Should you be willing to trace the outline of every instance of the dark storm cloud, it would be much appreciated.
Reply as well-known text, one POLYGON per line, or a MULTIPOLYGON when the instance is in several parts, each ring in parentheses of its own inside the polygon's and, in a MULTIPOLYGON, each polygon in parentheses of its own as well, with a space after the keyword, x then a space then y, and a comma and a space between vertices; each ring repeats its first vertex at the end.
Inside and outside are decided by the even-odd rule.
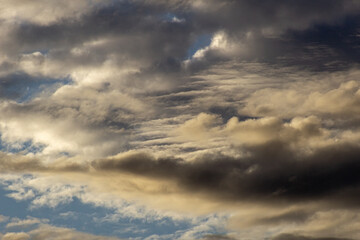
POLYGON ((274 0, 268 1, 254 0, 242 0, 238 1, 228 0, 220 2, 213 0, 209 1, 196 1, 201 3, 199 7, 195 9, 194 17, 204 25, 214 26, 214 28, 225 28, 233 31, 242 30, 273 28, 275 31, 287 29, 303 29, 314 23, 325 22, 332 23, 337 21, 348 14, 356 14, 356 9, 360 6, 356 1, 326 0, 321 0, 313 1, 309 0, 303 1, 289 0, 274 0))
MULTIPOLYGON (((156 159, 144 154, 137 154, 124 159, 115 159, 98 161, 92 164, 97 170, 123 171, 150 177, 174 180, 190 191, 203 191, 219 197, 240 200, 246 200, 250 199, 262 201, 284 200, 293 201, 303 201, 319 199, 335 199, 339 201, 346 201, 351 195, 359 191, 360 177, 357 173, 360 171, 360 162, 358 158, 360 150, 357 146, 347 145, 334 146, 322 149, 309 156, 302 156, 288 149, 283 143, 273 142, 249 150, 252 156, 247 158, 238 159, 222 156, 207 156, 192 162, 186 162, 180 159, 156 159), (340 197, 333 197, 346 190, 351 190, 350 194, 345 194, 340 197)), ((288 218, 306 218, 306 214, 291 214, 284 216, 278 216, 279 219, 271 219, 275 221, 288 218)))
POLYGON ((352 17, 348 17, 340 23, 333 25, 329 25, 319 24, 312 27, 305 31, 299 32, 288 31, 287 36, 294 40, 294 44, 298 46, 297 52, 299 56, 297 62, 294 58, 294 63, 301 64, 312 59, 315 66, 320 68, 340 70, 350 64, 359 63, 360 61, 360 54, 359 50, 360 44, 359 32, 360 20, 360 16, 354 16, 352 17), (303 49, 303 54, 299 51, 303 49))
POLYGON ((244 61, 261 62, 283 66, 296 66, 300 68, 315 71, 336 71, 343 70, 358 64, 360 60, 359 56, 360 42, 359 33, 360 19, 357 15, 356 17, 348 17, 333 23, 320 23, 312 25, 304 29, 293 29, 289 28, 274 36, 268 36, 255 30, 248 37, 230 32, 227 36, 229 42, 243 44, 238 48, 239 52, 232 55, 224 54, 217 49, 210 49, 205 53, 203 58, 194 60, 188 67, 191 71, 196 72, 205 69, 209 66, 219 62, 223 62, 236 57, 244 61))
MULTIPOLYGON (((137 69, 125 79, 119 79, 115 74, 112 88, 121 88, 125 86, 137 89, 146 89, 146 86, 152 86, 157 79, 166 79, 161 81, 160 86, 180 82, 179 77, 182 73, 182 61, 187 55, 188 49, 203 30, 196 28, 193 22, 189 21, 177 22, 164 18, 168 10, 144 5, 134 2, 128 3, 124 1, 96 8, 91 12, 75 19, 66 19, 46 25, 38 25, 34 23, 25 23, 15 26, 2 44, 4 52, 16 58, 18 54, 38 51, 46 53, 46 60, 50 61, 57 66, 59 72, 66 76, 80 67, 98 67, 107 62, 124 69, 131 68, 137 69)), ((157 82, 154 88, 159 88, 157 82)))
POLYGON ((62 51, 92 40, 102 40, 102 38, 118 38, 108 46, 101 46, 101 49, 94 49, 98 56, 103 51, 108 51, 112 53, 120 53, 127 52, 136 56, 140 56, 155 57, 160 54, 164 55, 163 61, 171 61, 166 58, 183 57, 184 52, 186 51, 192 37, 192 27, 188 22, 180 23, 165 21, 161 16, 167 12, 160 12, 156 9, 148 6, 145 7, 135 3, 127 3, 122 2, 96 9, 92 12, 83 16, 79 19, 67 19, 47 25, 38 25, 31 23, 25 23, 16 27, 10 36, 12 41, 10 45, 18 51, 24 52, 36 49, 53 50, 59 55, 62 51))
POLYGON ((359 54, 360 41, 359 34, 360 19, 357 15, 356 17, 348 17, 338 22, 331 24, 316 24, 304 30, 289 30, 284 32, 280 38, 269 38, 257 35, 249 44, 254 50, 249 57, 261 59, 262 61, 282 65, 300 66, 307 69, 321 71, 319 70, 337 71, 352 67, 360 61, 359 54))
POLYGON ((319 0, 313 1, 309 0, 301 1, 292 0, 288 1, 284 0, 273 0, 267 1, 255 0, 226 0, 221 2, 214 0, 205 1, 201 0, 185 0, 163 1, 151 0, 146 2, 147 6, 155 6, 159 9, 167 9, 177 14, 183 18, 188 18, 196 22, 201 26, 210 29, 228 29, 233 31, 259 29, 270 27, 276 30, 293 29, 303 29, 314 23, 331 23, 335 22, 349 14, 355 14, 360 4, 356 1, 326 0, 319 0))
POLYGON ((358 31, 360 23, 358 17, 359 4, 355 1, 335 1, 225 1, 221 4, 215 1, 204 1, 202 10, 195 11, 194 15, 195 21, 199 22, 204 28, 213 29, 213 32, 221 30, 227 33, 227 38, 229 42, 239 46, 238 53, 225 54, 217 49, 209 49, 202 59, 198 59, 192 62, 188 68, 195 72, 205 69, 209 66, 233 58, 249 61, 263 62, 286 66, 290 65, 317 71, 324 70, 339 70, 350 67, 359 62, 359 42, 358 31))
MULTIPOLYGON (((316 1, 231 1, 220 2, 216 1, 171 1, 163 4, 151 1, 144 2, 132 1, 116 1, 111 4, 95 6, 93 11, 78 18, 61 20, 47 25, 37 25, 33 23, 23 23, 14 28, 5 43, 4 51, 16 52, 49 51, 49 57, 68 61, 72 64, 97 64, 105 61, 110 54, 115 55, 120 64, 125 60, 134 59, 147 62, 138 77, 145 78, 148 74, 177 72, 181 70, 181 62, 187 55, 189 50, 194 43, 205 34, 210 35, 220 30, 227 32, 231 41, 236 42, 244 42, 247 49, 251 48, 247 56, 240 55, 241 58, 248 57, 255 59, 273 61, 281 57, 294 58, 304 50, 303 41, 290 41, 288 35, 282 36, 287 30, 297 30, 301 33, 315 24, 328 24, 331 31, 333 25, 338 31, 346 16, 354 15, 360 4, 355 1, 341 1, 337 0, 325 1, 320 0, 316 1), (85 56, 73 56, 68 52, 74 47, 82 46, 85 42, 105 39, 113 39, 99 47, 90 48, 91 53, 85 56), (185 20, 179 23, 165 17, 170 14, 185 20), (268 37, 266 31, 275 32, 276 37, 268 37), (246 39, 246 35, 250 31, 255 38, 246 39), (285 56, 287 52, 294 52, 291 56, 285 56), (286 41, 281 39, 285 37, 286 41)), ((205 67, 219 61, 226 60, 227 56, 221 56, 215 51, 209 51, 204 60, 191 68, 194 70, 205 67)), ((322 41, 327 41, 325 36, 316 43, 314 48, 322 45, 322 41)), ((352 43, 347 43, 349 49, 358 42, 354 38, 352 43)), ((353 53, 352 61, 357 60, 357 54, 353 53)), ((342 34, 340 41, 345 41, 346 35, 342 34)), ((304 41, 314 42, 303 37, 304 41)), ((305 59, 301 55, 296 59, 305 59)), ((313 56, 309 52, 308 59, 313 56)))
POLYGON ((320 238, 314 237, 310 237, 297 235, 287 234, 282 234, 272 239, 273 240, 352 240, 348 238, 342 238, 324 237, 325 238, 321 237, 320 238))

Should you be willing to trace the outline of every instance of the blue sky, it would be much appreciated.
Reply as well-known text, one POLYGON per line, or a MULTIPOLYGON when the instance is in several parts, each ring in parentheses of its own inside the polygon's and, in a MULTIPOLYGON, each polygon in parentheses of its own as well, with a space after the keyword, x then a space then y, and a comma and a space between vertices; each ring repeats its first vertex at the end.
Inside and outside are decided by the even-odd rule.
MULTIPOLYGON (((189 220, 175 221, 169 218, 164 218, 159 220, 147 219, 133 219, 129 217, 122 217, 120 214, 113 219, 110 217, 115 213, 116 209, 99 206, 92 204, 85 204, 75 197, 70 202, 60 204, 55 207, 41 206, 35 208, 31 208, 31 199, 17 201, 7 195, 13 191, 6 189, 6 186, 2 185, 1 213, 9 217, 9 220, 16 218, 22 219, 26 219, 30 216, 39 219, 47 219, 52 225, 70 228, 74 228, 80 231, 86 232, 99 235, 110 236, 116 236, 122 238, 144 238, 147 236, 156 234, 161 235, 166 235, 173 234, 177 231, 185 231, 193 226, 189 220)), ((7 230, 5 222, 2 227, 2 231, 7 230)))
MULTIPOLYGON (((1 180, 1 212, 5 219, 2 223, 1 228, 3 232, 13 232, 19 230, 27 232, 36 229, 37 225, 46 223, 55 226, 72 229, 96 235, 109 236, 114 236, 124 239, 144 239, 150 236, 158 236, 162 239, 171 239, 182 235, 188 231, 190 231, 198 225, 206 225, 207 227, 198 232, 197 235, 210 234, 225 231, 221 225, 212 224, 207 222, 211 219, 225 220, 227 216, 218 216, 217 214, 203 215, 195 220, 186 215, 174 217, 165 213, 163 215, 135 203, 125 201, 120 204, 110 206, 106 203, 99 204, 95 202, 87 202, 75 195, 66 199, 52 199, 51 195, 57 195, 57 191, 62 191, 50 185, 45 189, 37 189, 31 185, 25 186, 20 186, 26 182, 40 180, 37 176, 27 174, 22 176, 16 175, 10 175, 4 176, 1 180), (32 220, 32 223, 11 227, 11 223, 24 221, 25 220, 32 220), (45 196, 49 197, 54 204, 48 202, 40 203, 38 200, 45 196), (129 208, 138 212, 135 216, 129 215, 125 210, 129 208)), ((60 187, 66 189, 79 188, 70 184, 60 187)), ((80 195, 87 189, 80 189, 80 195)))

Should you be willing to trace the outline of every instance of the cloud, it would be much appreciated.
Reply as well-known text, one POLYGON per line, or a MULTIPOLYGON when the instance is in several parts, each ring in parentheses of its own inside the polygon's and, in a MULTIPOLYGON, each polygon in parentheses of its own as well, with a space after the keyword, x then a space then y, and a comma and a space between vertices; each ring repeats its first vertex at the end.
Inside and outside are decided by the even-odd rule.
POLYGON ((22 220, 23 219, 13 218, 12 217, 11 222, 10 222, 6 224, 6 229, 14 231, 19 230, 23 230, 30 229, 34 227, 35 227, 41 223, 46 223, 47 221, 48 220, 33 218, 29 218, 22 220))
POLYGON ((349 240, 351 239, 339 238, 335 238, 331 237, 327 238, 318 238, 302 236, 289 234, 283 234, 279 236, 278 236, 272 239, 277 240, 309 240, 341 240, 349 240))
POLYGON ((264 3, 260 1, 253 2, 248 0, 235 1, 226 1, 220 4, 215 1, 205 1, 201 0, 191 1, 179 1, 146 1, 151 5, 155 5, 167 7, 177 10, 189 9, 193 11, 198 21, 209 26, 222 26, 232 30, 241 29, 252 27, 261 27, 265 28, 270 25, 276 25, 280 28, 292 27, 293 28, 303 28, 314 22, 331 21, 350 13, 355 13, 355 10, 358 5, 354 0, 346 3, 337 0, 331 1, 320 1, 315 4, 312 2, 308 2, 301 4, 295 1, 291 2, 285 1, 272 1, 264 3), (291 21, 293 23, 282 22, 283 18, 291 21))
POLYGON ((196 118, 186 121, 183 125, 179 127, 178 132, 186 138, 192 140, 201 140, 208 139, 211 135, 211 133, 209 133, 209 130, 219 124, 220 119, 216 115, 212 115, 203 113, 200 113, 196 118))
POLYGON ((303 223, 309 219, 313 213, 308 210, 300 209, 301 210, 297 209, 293 210, 287 211, 283 213, 277 213, 268 217, 260 217, 256 219, 254 224, 273 225, 277 225, 283 223, 283 224, 292 223, 299 223, 299 224, 303 223))
POLYGON ((26 21, 35 23, 45 25, 52 23, 64 18, 73 18, 78 17, 85 13, 95 5, 100 3, 100 1, 93 1, 83 0, 75 2, 70 1, 66 1, 61 3, 54 1, 39 1, 35 3, 30 3, 26 1, 21 0, 17 0, 11 4, 5 0, 6 1, 2 0, 1 3, 2 6, 0 10, 0 19, 8 21, 26 21))
POLYGON ((148 153, 143 153, 134 151, 107 158, 96 160, 89 165, 68 161, 56 161, 50 164, 45 164, 33 157, 16 157, 9 155, 4 155, 3 170, 19 171, 58 172, 75 172, 86 173, 91 169, 98 171, 115 171, 126 172, 151 178, 172 180, 189 191, 202 191, 216 197, 243 200, 256 199, 265 201, 279 199, 285 199, 291 201, 301 201, 311 199, 321 199, 328 197, 330 201, 338 198, 345 201, 350 200, 347 195, 353 192, 357 192, 359 181, 355 174, 349 174, 357 171, 359 167, 356 160, 359 149, 355 143, 349 142, 346 138, 335 141, 331 140, 329 133, 321 127, 319 120, 315 117, 303 118, 295 118, 288 123, 276 118, 251 119, 239 122, 236 118, 230 119, 225 125, 216 127, 212 124, 220 123, 215 115, 200 114, 197 118, 187 121, 180 129, 180 133, 201 135, 209 132, 208 128, 213 129, 210 138, 221 136, 225 139, 230 137, 238 156, 225 155, 221 153, 209 154, 199 154, 191 160, 174 157, 155 157, 148 153), (196 131, 190 130, 195 126, 196 131), (314 142, 310 145, 312 137, 314 142))
POLYGON ((278 140, 283 141, 294 142, 301 141, 301 139, 306 139, 308 145, 310 145, 311 139, 315 137, 317 140, 322 136, 326 135, 325 130, 321 128, 320 120, 314 116, 311 116, 307 118, 293 118, 289 124, 284 123, 278 118, 272 117, 256 119, 251 119, 240 122, 236 117, 230 119, 227 124, 225 129, 229 134, 230 136, 234 138, 237 144, 259 144, 278 140))
POLYGON ((79 232, 72 229, 52 226, 47 224, 41 224, 35 228, 29 231, 21 232, 8 232, 3 235, 1 239, 8 240, 26 240, 30 239, 43 240, 51 238, 57 240, 55 239, 67 240, 83 238, 93 240, 119 240, 119 238, 114 237, 98 236, 90 234, 79 232))
MULTIPOLYGON (((90 111, 96 110, 97 106, 81 101, 77 103, 86 104, 81 107, 71 106, 63 108, 65 105, 59 108, 53 105, 48 106, 34 103, 20 106, 12 103, 8 104, 1 104, 3 114, 0 120, 0 126, 2 133, 2 141, 9 144, 11 146, 17 143, 23 144, 29 141, 36 146, 44 146, 40 152, 45 155, 51 155, 55 158, 62 157, 64 153, 70 155, 88 155, 89 151, 95 156, 104 154, 103 150, 108 151, 115 148, 118 150, 120 145, 126 135, 126 131, 121 131, 125 126, 115 119, 107 121, 106 118, 112 118, 106 115, 117 115, 117 110, 104 109, 98 119, 92 118, 87 114, 91 115, 90 111), (105 133, 101 127, 104 122, 108 122, 110 129, 105 133), (112 128, 118 129, 123 135, 116 133, 112 128), (79 107, 84 110, 82 114, 78 112, 79 107), (20 116, 28 116, 25 118, 20 116), (117 139, 113 139, 117 135, 117 139), (77 134, 73 135, 74 131, 77 134)), ((104 99, 105 103, 108 100, 104 99)))
POLYGON ((27 233, 31 236, 31 239, 43 240, 51 238, 54 239, 58 239, 67 240, 83 238, 91 240, 117 240, 120 238, 112 237, 98 236, 84 233, 76 231, 72 229, 65 228, 55 227, 48 225, 43 225, 38 228, 27 233))
POLYGON ((164 158, 156 159, 144 154, 134 154, 124 158, 98 160, 92 166, 98 170, 129 172, 154 178, 173 180, 190 191, 204 191, 216 197, 238 200, 274 201, 283 200, 299 202, 310 200, 343 201, 347 202, 352 200, 350 196, 358 191, 359 180, 355 174, 359 167, 356 158, 360 149, 355 145, 349 144, 333 145, 318 149, 312 153, 300 155, 297 151, 290 150, 285 143, 270 141, 270 142, 249 148, 247 157, 237 158, 226 156, 205 156, 190 162, 179 159, 164 158))
MULTIPOLYGON (((22 0, 0 1, 0 149, 0 170, 4 173, 31 173, 33 177, 18 179, 4 175, 1 182, 10 192, 7 196, 17 200, 29 200, 32 208, 44 206, 57 207, 78 198, 83 202, 115 209, 103 222, 126 217, 140 219, 146 216, 152 219, 183 218, 182 212, 196 215, 224 213, 226 217, 199 223, 188 231, 175 233, 176 237, 232 239, 232 234, 202 236, 217 229, 229 216, 235 222, 242 216, 245 220, 238 225, 252 228, 249 233, 262 237, 268 226, 273 234, 294 233, 288 238, 323 237, 334 227, 328 219, 336 219, 341 231, 333 237, 349 236, 358 225, 352 225, 347 231, 340 227, 350 224, 349 209, 359 207, 355 197, 359 194, 358 160, 359 150, 359 90, 357 65, 359 61, 359 3, 355 1, 325 0, 313 1, 272 0, 268 1, 248 0, 230 1, 200 0, 94 1, 86 0, 57 2, 52 0, 32 2, 22 0), (250 208, 251 203, 264 212, 250 208)), ((26 232, 31 239, 49 238, 51 230, 67 239, 85 237, 76 231, 42 225, 39 229, 26 232)), ((16 237, 7 232, 4 238, 16 237)))
POLYGON ((219 240, 232 240, 236 239, 225 235, 208 235, 204 237, 203 240, 216 240, 214 239, 219 240))
POLYGON ((359 99, 359 84, 355 81, 342 82, 339 86, 330 89, 307 92, 297 91, 293 88, 281 89, 263 89, 255 92, 251 97, 247 99, 247 105, 243 111, 254 116, 265 116, 278 115, 286 117, 297 115, 314 114, 326 116, 330 116, 334 119, 339 118, 347 118, 345 117, 356 115, 358 110, 357 107, 359 99))
MULTIPOLYGON (((192 198, 200 198, 197 204, 210 205, 210 209, 233 209, 232 221, 241 218, 247 228, 262 225, 272 228, 283 226, 296 226, 298 231, 311 236, 326 236, 336 224, 337 236, 346 236, 351 229, 357 229, 357 224, 346 224, 357 216, 349 215, 352 208, 357 206, 357 202, 352 200, 354 196, 358 194, 358 178, 350 171, 358 171, 356 162, 357 148, 349 146, 332 146, 328 148, 319 150, 305 158, 298 158, 288 159, 290 155, 280 150, 276 154, 276 143, 266 146, 261 146, 253 149, 256 154, 247 158, 241 158, 237 159, 223 156, 209 156, 190 162, 179 159, 157 159, 143 153, 130 153, 108 159, 102 159, 92 164, 96 171, 84 176, 78 175, 71 176, 59 175, 62 179, 66 178, 73 182, 85 179, 90 189, 82 188, 81 194, 71 191, 72 187, 66 184, 65 189, 70 190, 70 195, 57 192, 60 188, 57 179, 34 179, 25 184, 26 188, 33 188, 39 191, 34 201, 40 205, 50 203, 56 198, 58 203, 67 195, 71 197, 77 196, 84 202, 100 204, 105 204, 104 199, 109 199, 112 203, 107 207, 123 206, 118 202, 113 202, 105 193, 117 193, 124 197, 132 196, 128 199, 137 199, 141 196, 142 202, 154 206, 162 205, 162 209, 174 209, 163 201, 172 196, 177 198, 177 212, 193 208, 187 204, 197 199, 189 200, 184 194, 192 198), (247 204, 248 200, 261 212, 263 217, 259 217, 259 213, 253 212, 246 206, 246 219, 237 213, 243 208, 236 203, 247 204), (96 190, 96 198, 88 192, 96 190), (330 209, 344 209, 336 212, 330 209), (175 181, 176 185, 171 185, 169 182, 175 181), (37 201, 36 199, 48 199, 45 201, 37 201), (312 203, 316 204, 310 207, 306 205, 312 203), (266 156, 274 156, 278 156, 270 159, 266 156), (159 184, 159 188, 155 189, 155 184, 159 184), (154 204, 155 197, 159 203, 154 204), (180 188, 172 188, 178 184, 180 188), (290 207, 299 205, 297 209, 290 207), (262 150, 267 147, 267 151, 262 150), (113 183, 108 183, 112 179, 113 183)), ((127 207, 118 216, 124 216, 125 212, 129 210, 129 217, 134 217, 134 211, 127 207)), ((139 212, 139 216, 144 216, 144 209, 139 212)), ((225 223, 223 219, 219 221, 225 223)))
POLYGON ((0 222, 5 222, 9 219, 8 218, 7 216, 0 215, 0 222))
POLYGON ((3 31, 11 31, 5 39, 3 51, 16 53, 23 52, 34 52, 43 51, 47 52, 46 65, 52 69, 49 74, 60 70, 64 72, 64 64, 68 70, 75 68, 79 65, 95 67, 102 63, 112 60, 119 66, 130 66, 138 72, 132 79, 137 86, 142 85, 150 76, 152 82, 165 77, 170 73, 172 78, 162 79, 157 86, 168 84, 170 80, 176 82, 176 74, 182 71, 182 61, 191 45, 203 34, 213 35, 213 41, 209 47, 198 51, 195 55, 209 58, 205 62, 205 67, 219 60, 232 58, 250 54, 255 56, 276 50, 280 56, 285 52, 294 52, 287 49, 278 49, 282 42, 274 43, 266 39, 266 35, 270 33, 284 32, 288 29, 305 29, 319 23, 334 24, 340 22, 347 16, 355 13, 359 6, 355 1, 336 1, 326 2, 326 12, 322 3, 312 4, 311 11, 307 10, 309 3, 305 4, 291 3, 283 1, 275 1, 267 4, 261 3, 254 4, 250 1, 226 2, 219 4, 214 1, 197 1, 158 2, 150 1, 144 2, 134 1, 130 3, 126 1, 116 1, 112 3, 81 1, 69 4, 64 7, 57 3, 50 1, 45 4, 51 11, 44 11, 50 18, 47 24, 39 24, 38 18, 46 18, 40 14, 31 10, 38 8, 37 4, 32 5, 22 1, 4 11, 5 17, 10 12, 16 13, 13 19, 24 18, 31 22, 25 25, 17 24, 11 25, 3 31), (185 21, 179 22, 163 22, 162 16, 170 13, 178 14, 185 21), (80 12, 78 17, 73 18, 73 12, 80 12), (266 46, 262 51, 256 50, 261 45, 266 46), (27 9, 26 14, 19 13, 27 9), (54 70, 54 64, 60 65, 54 70), (248 49, 239 51, 235 49, 248 49))
POLYGON ((27 234, 23 232, 19 232, 21 233, 7 233, 4 235, 2 237, 3 240, 26 240, 30 239, 30 236, 27 234))

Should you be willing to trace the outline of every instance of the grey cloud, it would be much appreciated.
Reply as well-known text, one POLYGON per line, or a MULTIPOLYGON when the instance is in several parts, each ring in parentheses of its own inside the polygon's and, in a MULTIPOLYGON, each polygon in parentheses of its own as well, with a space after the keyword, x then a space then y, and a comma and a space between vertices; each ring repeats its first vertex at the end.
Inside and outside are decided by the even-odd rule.
POLYGON ((38 160, 33 158, 27 158, 19 155, 17 156, 10 155, 2 152, 0 154, 0 171, 4 172, 9 171, 26 171, 41 170, 45 169, 45 168, 42 163, 38 160))
POLYGON ((316 22, 336 21, 337 18, 342 17, 346 14, 351 13, 356 13, 356 7, 360 7, 356 1, 350 1, 346 2, 335 0, 327 1, 323 0, 313 1, 302 1, 301 3, 297 1, 274 0, 272 1, 253 1, 249 0, 235 1, 228 0, 221 3, 214 1, 197 1, 202 3, 197 10, 202 13, 200 19, 212 25, 220 25, 228 27, 231 29, 243 28, 260 27, 264 28, 268 27, 287 28, 305 28, 310 24, 316 22), (209 17, 204 14, 208 12, 213 15, 220 12, 219 16, 209 17), (282 20, 287 19, 287 21, 282 20))
POLYGON ((80 0, 75 2, 73 1, 65 0, 60 2, 58 1, 53 1, 41 0, 34 2, 30 2, 22 0, 11 1, 13 2, 2 1, 2 10, 5 9, 8 11, 1 11, 0 15, 0 19, 13 23, 19 21, 36 23, 42 25, 47 25, 62 19, 67 18, 76 18, 90 10, 95 5, 105 5, 110 2, 107 0, 80 0))
POLYGON ((23 23, 12 27, 10 32, 2 43, 2 51, 16 60, 18 54, 38 51, 46 53, 46 63, 50 62, 65 76, 70 74, 79 67, 97 67, 108 62, 124 69, 136 69, 125 79, 116 75, 112 77, 112 87, 121 88, 125 85, 130 88, 143 89, 162 79, 156 86, 170 84, 179 82, 182 69, 182 61, 186 56, 188 49, 199 33, 194 27, 194 23, 186 21, 179 23, 164 20, 163 15, 168 14, 166 10, 159 11, 148 6, 144 7, 140 4, 125 2, 94 9, 93 11, 75 19, 65 19, 46 25, 39 25, 32 23, 23 23))
POLYGON ((86 164, 63 160, 55 161, 49 164, 45 164, 41 159, 34 157, 24 156, 19 153, 15 154, 15 153, 11 154, 2 152, 0 152, 0 172, 6 173, 7 172, 86 172, 89 170, 89 166, 86 164))
MULTIPOLYGON (((75 172, 100 175, 107 171, 127 173, 174 183, 187 193, 203 193, 218 200, 241 201, 282 205, 325 201, 330 207, 359 208, 355 197, 360 195, 359 160, 360 150, 355 137, 328 144, 325 134, 336 134, 344 130, 339 128, 340 121, 347 118, 357 121, 358 101, 355 87, 345 94, 321 95, 316 104, 310 100, 301 112, 297 103, 292 107, 288 98, 273 99, 274 89, 270 89, 262 99, 254 93, 256 101, 241 113, 237 110, 246 103, 251 92, 264 87, 265 78, 271 86, 286 88, 282 83, 292 81, 288 76, 300 68, 301 82, 313 73, 301 75, 305 71, 339 71, 356 65, 359 61, 359 14, 360 4, 356 1, 326 0, 272 0, 268 1, 252 0, 226 1, 207 0, 176 0, 116 1, 86 5, 86 9, 75 11, 82 5, 71 6, 55 16, 31 17, 38 5, 34 5, 24 17, 0 22, 0 67, 1 74, 0 82, 1 106, 0 123, 3 143, 17 143, 28 140, 45 145, 46 151, 38 153, 40 159, 22 156, 26 152, 0 155, 0 172, 75 172), (287 117, 309 116, 309 113, 322 117, 298 129, 284 130, 283 119, 276 119, 275 124, 252 124, 248 132, 244 123, 235 122, 234 128, 225 129, 229 119, 236 115, 241 121, 253 117, 275 115, 287 117), (187 132, 195 138, 183 143, 169 133, 189 117, 205 111, 222 116, 188 123, 187 132), (203 36, 214 37, 211 43, 188 60, 190 50, 201 47, 193 45, 203 36), (124 157, 107 157, 133 148, 158 151, 154 154, 131 154, 124 157), (34 100, 35 94, 27 89, 40 89, 43 82, 49 94, 34 100), (64 77, 72 80, 74 85, 52 86, 52 80, 64 77), (252 72, 241 71, 243 64, 248 64, 255 69, 258 62, 268 64, 266 71, 262 67, 252 72), (155 156, 175 152, 184 154, 178 157, 159 158, 155 156), (334 104, 350 98, 347 105, 328 104, 330 98, 334 104), (272 68, 294 67, 274 74, 272 68), (46 158, 58 159, 46 164, 42 161, 43 152, 46 158), (325 117, 335 122, 329 130, 325 117), (148 122, 156 119, 160 121, 143 128, 148 122), (193 162, 186 157, 189 152, 195 156, 193 162), (205 133, 200 140, 196 139, 196 133, 205 133), (228 139, 237 133, 239 137, 233 141, 228 139), (277 109, 266 108, 266 104, 273 104, 277 109), (248 144, 252 137, 261 139, 248 144), (277 101, 289 106, 286 110, 277 101), (199 157, 200 150, 208 153, 199 157), (87 161, 78 164, 77 158, 87 161)), ((269 226, 287 223, 301 224, 313 216, 306 210, 291 210, 256 218, 255 224, 269 226)), ((29 233, 32 239, 47 239, 55 233, 62 239, 81 238, 97 239, 69 230, 49 227, 29 233)), ((284 234, 274 239, 317 239, 284 234)), ((230 235, 209 235, 203 239, 232 239, 230 235)), ((44 9, 59 9, 59 2, 46 3, 44 9)))
MULTIPOLYGON (((83 16, 79 19, 67 19, 48 25, 44 26, 32 24, 24 24, 14 29, 11 38, 11 46, 15 48, 17 52, 30 51, 34 49, 47 50, 51 50, 56 54, 61 56, 63 51, 76 46, 80 46, 85 42, 107 39, 114 39, 110 46, 102 46, 102 49, 93 49, 95 54, 93 56, 101 59, 101 54, 106 49, 108 54, 118 52, 123 54, 128 52, 128 56, 154 58, 161 53, 165 56, 164 60, 169 57, 175 58, 182 57, 187 47, 190 44, 192 28, 187 22, 181 24, 163 21, 160 16, 165 12, 158 12, 150 7, 146 9, 143 7, 134 3, 118 3, 95 10, 83 16)), ((161 63, 160 59, 157 59, 159 65, 161 63)))
POLYGON ((290 66, 316 72, 345 70, 357 66, 359 59, 359 38, 357 37, 359 24, 359 17, 357 16, 350 19, 346 19, 330 24, 320 24, 299 30, 289 30, 282 32, 275 36, 266 36, 266 34, 256 32, 249 32, 246 34, 234 34, 231 30, 227 37, 227 41, 234 46, 236 50, 225 53, 216 48, 208 49, 202 58, 192 60, 187 69, 192 72, 198 72, 208 68, 209 66, 234 59, 242 61, 260 62, 279 67, 288 67, 290 66))
POLYGON ((287 234, 283 234, 278 236, 272 239, 275 240, 352 240, 348 238, 342 238, 324 237, 308 237, 299 235, 287 234))
MULTIPOLYGON (((44 26, 31 23, 21 25, 14 29, 8 38, 9 42, 4 49, 8 51, 25 52, 37 50, 49 51, 49 57, 65 59, 73 64, 97 64, 106 60, 109 55, 116 53, 118 60, 122 63, 125 53, 126 59, 137 59, 136 61, 145 61, 147 65, 138 77, 144 77, 153 72, 161 73, 176 72, 181 70, 181 62, 185 57, 190 46, 199 36, 223 30, 229 33, 229 39, 233 42, 244 41, 247 47, 253 49, 254 58, 258 58, 260 53, 264 56, 270 51, 274 51, 276 45, 282 48, 269 55, 282 55, 278 52, 289 52, 289 49, 282 49, 287 41, 273 40, 264 37, 259 31, 268 27, 276 29, 303 29, 315 23, 336 23, 359 7, 355 1, 333 1, 300 2, 294 1, 269 1, 265 3, 260 1, 226 1, 221 4, 215 1, 197 1, 193 4, 185 1, 177 7, 156 4, 150 1, 146 3, 132 2, 120 2, 100 7, 76 19, 66 19, 44 26), (104 39, 113 39, 108 43, 99 47, 90 48, 91 54, 77 57, 68 53, 72 47, 80 47, 86 42, 104 39), (185 17, 186 21, 181 23, 164 21, 163 16, 172 12, 185 17), (247 31, 252 31, 256 37, 247 41, 245 37, 247 31), (193 6, 198 2, 201 7, 197 8, 193 6), (233 31, 242 33, 234 35, 233 31), (261 51, 255 50, 262 46, 261 51)), ((221 61, 223 58, 216 53, 209 51, 206 57, 206 61, 202 63, 205 67, 213 62, 221 61)))
POLYGON ((305 28, 314 23, 325 22, 333 22, 349 14, 356 14, 356 10, 360 5, 355 1, 345 1, 333 0, 329 1, 323 0, 312 1, 308 0, 300 2, 296 1, 274 0, 264 2, 260 1, 242 0, 238 1, 228 0, 220 2, 213 0, 208 1, 198 0, 193 1, 185 0, 181 1, 146 1, 151 6, 164 7, 194 19, 198 22, 202 23, 202 26, 206 26, 214 28, 227 28, 232 30, 258 28, 274 27, 283 30, 287 28, 300 29, 305 28), (282 20, 287 19, 287 21, 282 20))
MULTIPOLYGON (((190 191, 203 191, 217 197, 238 200, 274 201, 280 203, 278 200, 292 201, 299 202, 313 200, 323 200, 347 202, 351 199, 350 195, 359 191, 360 178, 357 173, 360 169, 360 164, 357 158, 360 150, 357 146, 345 145, 333 146, 321 149, 308 156, 300 156, 286 147, 282 142, 272 142, 248 149, 252 155, 247 158, 236 159, 231 157, 221 156, 206 156, 193 162, 186 162, 180 159, 156 159, 144 154, 134 155, 125 159, 116 159, 100 160, 93 163, 93 167, 98 170, 119 171, 127 172, 155 178, 163 178, 175 181, 190 191), (348 194, 341 195, 343 191, 351 190, 348 194)), ((279 218, 293 217, 289 216, 279 216, 279 218)))
POLYGON ((234 240, 237 239, 226 235, 221 235, 215 234, 217 235, 207 235, 202 238, 202 240, 234 240))
POLYGON ((209 49, 202 59, 193 60, 188 69, 195 72, 208 68, 209 65, 235 58, 244 61, 264 62, 280 66, 294 66, 313 71, 336 71, 354 66, 359 62, 358 52, 359 40, 357 36, 359 21, 356 9, 359 9, 359 4, 354 1, 333 1, 304 1, 300 2, 294 1, 227 1, 222 4, 215 1, 202 2, 199 12, 194 14, 202 24, 215 32, 220 30, 226 32, 228 42, 238 46, 238 50, 225 54, 217 49, 209 49))
POLYGON ((306 210, 295 210, 293 211, 289 211, 281 214, 275 215, 270 217, 260 218, 256 220, 255 221, 256 224, 273 225, 277 225, 283 223, 302 223, 309 219, 312 215, 314 213, 306 210))

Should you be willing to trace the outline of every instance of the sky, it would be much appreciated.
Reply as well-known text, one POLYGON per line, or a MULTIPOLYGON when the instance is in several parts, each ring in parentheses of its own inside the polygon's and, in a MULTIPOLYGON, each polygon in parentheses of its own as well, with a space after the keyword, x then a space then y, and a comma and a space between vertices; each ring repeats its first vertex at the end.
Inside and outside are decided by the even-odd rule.
POLYGON ((71 240, 78 239, 101 240, 173 240, 360 240, 360 1, 354 0, 50 0, 0 0, 0 240, 71 240))

